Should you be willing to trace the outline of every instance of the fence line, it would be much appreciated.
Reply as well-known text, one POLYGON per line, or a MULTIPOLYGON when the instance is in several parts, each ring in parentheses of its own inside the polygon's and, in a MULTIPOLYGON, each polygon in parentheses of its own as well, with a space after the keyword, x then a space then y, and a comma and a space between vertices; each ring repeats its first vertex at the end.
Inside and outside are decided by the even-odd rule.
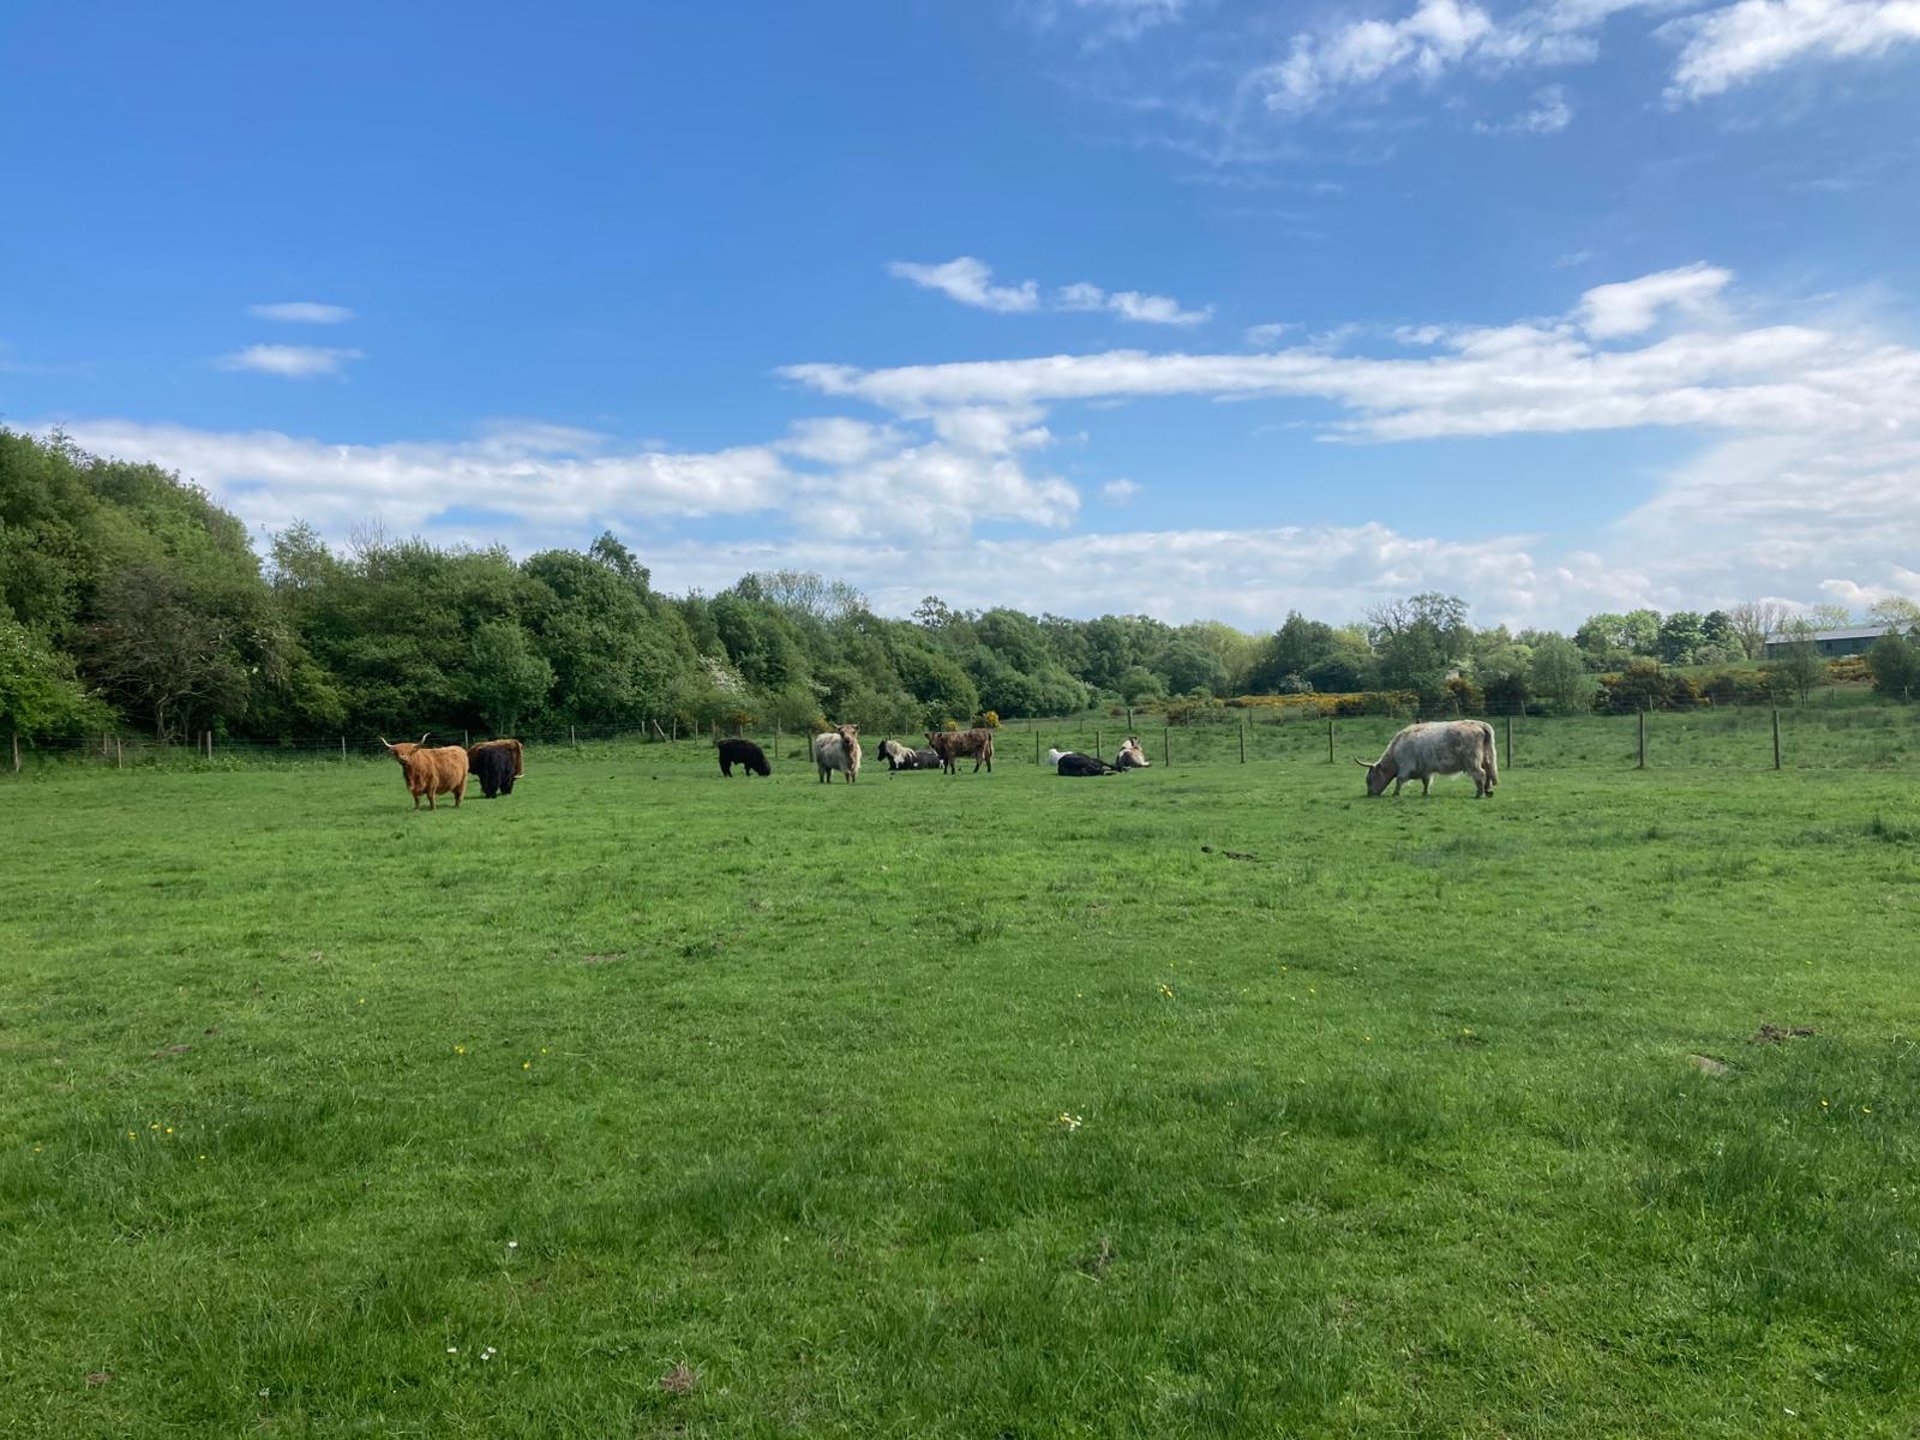
MULTIPOLYGON (((1708 766, 1772 769, 1920 768, 1920 706, 1865 703, 1785 708, 1723 706, 1682 711, 1564 717, 1512 714, 1493 717, 1503 768, 1550 766, 1602 769, 1667 769, 1708 766)), ((1049 746, 1103 755, 1109 744, 1145 729, 1148 718, 1163 719, 1157 763, 1164 766, 1273 763, 1337 764, 1345 755, 1373 759, 1406 717, 1386 715, 1261 714, 1252 707, 1185 717, 1184 722, 1141 712, 1024 719, 1002 726, 1003 757, 1042 765, 1049 746), (1015 743, 1021 726, 1032 744, 1015 743)), ((204 767, 258 763, 340 764, 384 756, 379 736, 328 735, 236 740, 205 731, 174 745, 120 731, 21 745, 21 768, 73 763, 120 770, 157 764, 204 767)), ((592 746, 698 751, 709 746, 716 729, 687 734, 671 716, 634 726, 566 727, 522 731, 519 736, 531 749, 578 750, 592 746)), ((768 725, 728 729, 770 745, 775 758, 805 760, 809 736, 768 725)), ((450 741, 482 738, 448 726, 429 735, 450 741)), ((871 735, 873 751, 883 733, 871 735)))

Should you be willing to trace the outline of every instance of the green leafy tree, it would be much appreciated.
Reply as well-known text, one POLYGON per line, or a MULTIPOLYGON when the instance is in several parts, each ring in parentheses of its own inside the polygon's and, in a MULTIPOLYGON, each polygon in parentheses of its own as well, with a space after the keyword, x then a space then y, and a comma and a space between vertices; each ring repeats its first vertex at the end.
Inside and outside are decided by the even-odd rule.
POLYGON ((548 661, 535 650, 524 630, 512 620, 494 620, 478 625, 469 646, 467 690, 474 707, 495 733, 506 734, 518 728, 521 715, 540 706, 554 682, 554 672, 548 661))
POLYGON ((1882 694, 1909 701, 1920 689, 1920 645, 1900 633, 1891 631, 1877 639, 1866 655, 1866 662, 1873 679, 1874 688, 1882 694))
POLYGON ((1585 714, 1591 710, 1596 683, 1579 646, 1564 637, 1549 634, 1538 637, 1531 647, 1528 676, 1531 688, 1559 715, 1585 714))
POLYGON ((1722 663, 1744 652, 1735 625, 1728 611, 1717 609, 1707 613, 1702 620, 1702 653, 1697 656, 1696 663, 1722 663))
POLYGON ((1463 663, 1471 641, 1465 602, 1457 596, 1428 592, 1375 608, 1369 613, 1370 639, 1379 657, 1380 679, 1383 688, 1414 691, 1420 695, 1423 707, 1442 707, 1450 701, 1444 686, 1449 672, 1463 663))
POLYGON ((1177 635, 1153 657, 1149 668, 1160 676, 1168 694, 1189 694, 1197 690, 1212 696, 1225 693, 1229 678, 1227 668, 1216 652, 1183 633, 1177 635))
POLYGON ((1165 689, 1160 677, 1142 666, 1133 666, 1122 672, 1114 689, 1128 706, 1135 706, 1147 701, 1165 698, 1165 689))
POLYGON ((1290 611, 1277 631, 1263 642, 1247 683, 1250 692, 1264 694, 1287 693, 1287 688, 1314 684, 1308 677, 1314 669, 1333 655, 1336 647, 1334 630, 1330 625, 1305 618, 1297 611, 1290 611))
POLYGON ((98 601, 99 619, 87 637, 87 669, 106 694, 163 740, 183 740, 222 721, 243 717, 251 689, 249 668, 228 618, 196 602, 185 582, 163 569, 144 564, 116 573, 105 583, 98 601))
POLYGON ((0 732, 8 737, 13 755, 17 759, 19 742, 70 733, 84 725, 89 728, 105 723, 105 708, 87 694, 74 671, 71 660, 50 647, 32 631, 9 616, 0 614, 0 732))
POLYGON ((1656 650, 1659 660, 1670 665, 1685 665, 1694 663, 1706 640, 1704 617, 1698 612, 1676 610, 1661 620, 1656 635, 1656 650))

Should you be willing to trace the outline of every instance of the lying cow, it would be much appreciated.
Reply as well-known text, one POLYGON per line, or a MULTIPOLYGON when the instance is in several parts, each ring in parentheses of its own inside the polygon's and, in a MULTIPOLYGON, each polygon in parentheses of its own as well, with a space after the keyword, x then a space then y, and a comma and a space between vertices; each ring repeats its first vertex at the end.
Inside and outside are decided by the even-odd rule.
POLYGON ((1075 777, 1091 777, 1123 773, 1117 767, 1095 757, 1075 752, 1065 752, 1053 751, 1055 768, 1060 775, 1075 777))
POLYGON ((495 740, 468 747, 470 773, 480 782, 484 798, 491 799, 499 795, 511 795, 516 779, 524 773, 519 758, 521 747, 517 740, 495 740))
POLYGON ((1465 773, 1474 778, 1477 798, 1489 798, 1498 782, 1497 760, 1493 727, 1481 719, 1412 724, 1397 732, 1378 761, 1355 760, 1367 770, 1367 792, 1371 797, 1382 794, 1390 782, 1397 796, 1404 781, 1419 780, 1423 795, 1429 794, 1432 776, 1465 773))
POLYGON ((888 739, 882 741, 878 751, 891 771, 937 770, 942 768, 941 756, 934 749, 913 749, 899 742, 888 739))
POLYGON ((421 742, 383 743, 400 765, 417 811, 422 795, 427 798, 430 810, 437 808, 434 796, 444 793, 453 794, 455 809, 460 807, 469 774, 468 752, 460 746, 424 748, 428 735, 423 735, 421 742))
POLYGON ((723 777, 731 777, 733 765, 741 765, 749 774, 765 777, 770 776, 770 765, 764 751, 754 742, 741 738, 726 738, 715 741, 719 766, 723 777))
POLYGON ((1120 769, 1149 768, 1150 763, 1137 737, 1128 737, 1116 754, 1115 765, 1120 769))
POLYGON ((942 770, 946 773, 957 773, 955 758, 970 756, 975 757, 974 773, 978 773, 982 763, 992 773, 993 743, 993 732, 985 727, 963 731, 927 732, 928 745, 939 755, 942 770))
POLYGON ((812 754, 822 783, 831 783, 831 775, 836 771, 843 773, 850 784, 856 781, 863 753, 857 739, 858 727, 853 725, 842 725, 830 732, 825 732, 815 736, 812 743, 812 754))

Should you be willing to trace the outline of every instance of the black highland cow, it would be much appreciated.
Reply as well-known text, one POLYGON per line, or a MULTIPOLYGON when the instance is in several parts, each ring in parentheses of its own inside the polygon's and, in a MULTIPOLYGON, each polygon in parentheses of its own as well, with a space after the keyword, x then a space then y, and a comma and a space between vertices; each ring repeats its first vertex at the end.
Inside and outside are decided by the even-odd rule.
POLYGON ((715 742, 720 769, 723 777, 731 777, 734 765, 742 765, 750 775, 770 776, 770 766, 765 754, 759 746, 753 742, 742 738, 727 738, 715 742))

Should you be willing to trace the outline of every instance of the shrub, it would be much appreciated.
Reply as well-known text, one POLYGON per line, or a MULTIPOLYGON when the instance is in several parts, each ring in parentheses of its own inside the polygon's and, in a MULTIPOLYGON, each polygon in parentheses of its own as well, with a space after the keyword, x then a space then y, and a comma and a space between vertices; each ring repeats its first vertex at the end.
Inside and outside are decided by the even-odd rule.
POLYGON ((1701 703, 1702 693, 1688 676, 1667 673, 1656 661, 1635 661, 1622 672, 1602 677, 1597 707, 1616 714, 1628 714, 1646 710, 1683 710, 1697 707, 1701 703))
POLYGON ((1769 697, 1770 692, 1763 676, 1755 670, 1719 671, 1699 681, 1699 691, 1711 703, 1717 705, 1739 705, 1764 703, 1769 697))
POLYGON ((1482 714, 1485 709, 1485 695, 1481 688, 1463 675, 1449 676, 1445 683, 1445 691, 1451 708, 1456 714, 1464 716, 1482 714))
POLYGON ((1001 721, 997 711, 989 709, 980 713, 977 719, 977 724, 981 727, 991 729, 1001 728, 1001 721))

